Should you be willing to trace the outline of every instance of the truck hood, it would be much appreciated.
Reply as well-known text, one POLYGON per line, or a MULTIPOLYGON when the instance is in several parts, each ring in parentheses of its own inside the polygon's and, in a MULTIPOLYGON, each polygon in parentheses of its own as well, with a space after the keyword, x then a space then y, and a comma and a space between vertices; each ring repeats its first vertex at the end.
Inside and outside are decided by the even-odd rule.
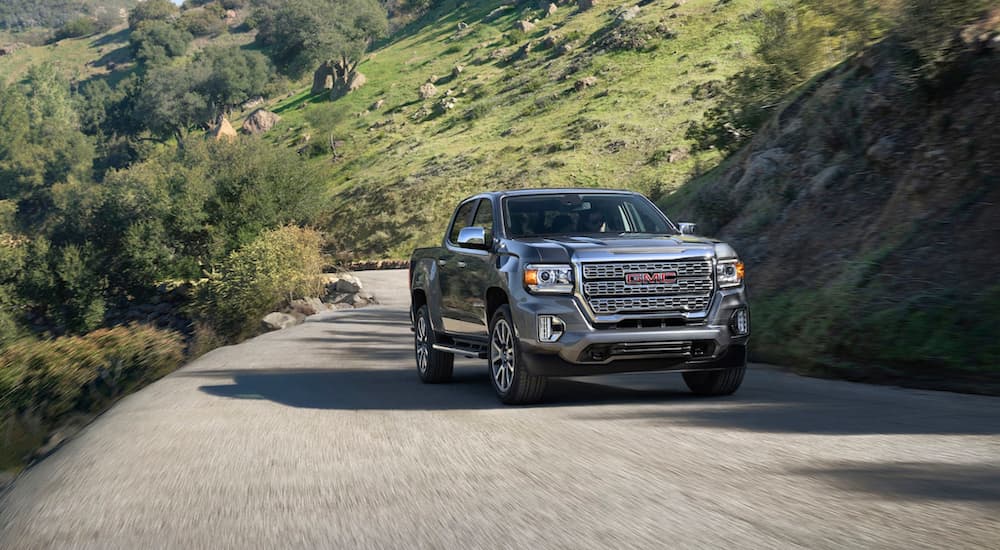
MULTIPOLYGON (((518 240, 537 252, 537 261, 555 262, 580 261, 622 261, 639 260, 645 258, 661 258, 718 257, 723 259, 737 256, 732 248, 724 243, 701 237, 686 235, 674 235, 670 236, 642 236, 605 238, 586 236, 573 236, 537 238, 518 240)), ((531 254, 522 254, 523 257, 531 254)))

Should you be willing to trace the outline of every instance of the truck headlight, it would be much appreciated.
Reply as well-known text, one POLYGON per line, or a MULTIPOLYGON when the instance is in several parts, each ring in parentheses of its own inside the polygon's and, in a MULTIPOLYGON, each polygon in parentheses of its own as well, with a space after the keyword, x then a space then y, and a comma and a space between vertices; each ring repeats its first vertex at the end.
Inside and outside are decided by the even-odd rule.
POLYGON ((532 292, 545 293, 573 293, 573 271, 571 265, 560 264, 526 265, 523 274, 523 280, 526 287, 532 292))
POLYGON ((742 284, 744 276, 745 270, 743 262, 738 260, 724 260, 718 262, 716 267, 717 273, 717 281, 720 288, 736 287, 742 284))

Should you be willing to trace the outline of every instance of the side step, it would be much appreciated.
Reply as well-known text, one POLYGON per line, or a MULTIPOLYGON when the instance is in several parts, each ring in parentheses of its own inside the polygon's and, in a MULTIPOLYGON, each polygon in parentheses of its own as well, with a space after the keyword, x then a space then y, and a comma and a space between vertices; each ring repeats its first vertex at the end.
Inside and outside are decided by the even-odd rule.
POLYGON ((433 349, 440 351, 451 353, 457 355, 461 355, 470 358, 486 359, 488 357, 485 345, 462 344, 458 343, 452 345, 434 344, 433 349))

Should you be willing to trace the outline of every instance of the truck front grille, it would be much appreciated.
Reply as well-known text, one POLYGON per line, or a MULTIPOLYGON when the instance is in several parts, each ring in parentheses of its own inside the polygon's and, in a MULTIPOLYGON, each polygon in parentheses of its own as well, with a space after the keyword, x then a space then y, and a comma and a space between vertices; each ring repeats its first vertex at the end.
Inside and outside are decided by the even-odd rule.
POLYGON ((593 312, 598 315, 695 313, 707 311, 714 288, 711 261, 706 259, 693 259, 675 261, 645 262, 586 263, 582 267, 582 289, 584 296, 593 312), (630 284, 626 280, 628 274, 657 274, 674 273, 674 278, 663 281, 630 284))

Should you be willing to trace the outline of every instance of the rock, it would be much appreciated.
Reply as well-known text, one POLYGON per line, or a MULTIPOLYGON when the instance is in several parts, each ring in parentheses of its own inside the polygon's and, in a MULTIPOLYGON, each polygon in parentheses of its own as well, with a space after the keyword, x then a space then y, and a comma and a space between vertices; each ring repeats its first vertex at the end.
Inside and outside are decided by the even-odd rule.
POLYGON ((279 115, 263 109, 257 109, 252 114, 247 117, 242 126, 243 131, 253 135, 257 135, 265 133, 273 128, 282 119, 279 115))
POLYGON ((443 98, 435 104, 435 109, 438 114, 443 114, 455 107, 457 102, 456 98, 448 96, 443 98))
POLYGON ((385 105, 386 101, 385 99, 379 99, 373 103, 369 108, 370 111, 375 111, 380 109, 385 105))
POLYGON ((547 17, 553 15, 557 12, 558 8, 556 4, 554 3, 549 3, 547 7, 543 9, 545 12, 547 17))
POLYGON ((440 78, 437 74, 433 74, 432 75, 428 77, 427 82, 429 83, 436 84, 440 78))
POLYGON ((236 11, 231 9, 225 11, 224 16, 227 21, 227 22, 231 22, 235 20, 236 19, 238 15, 236 11))
POLYGON ((456 78, 461 75, 464 70, 464 66, 459 64, 454 66, 451 73, 452 77, 456 78))
POLYGON ((744 192, 762 182, 766 182, 774 177, 782 167, 787 167, 789 156, 782 148, 772 148, 752 156, 747 164, 744 174, 734 186, 734 192, 744 192))
POLYGON ((585 11, 590 9, 594 7, 598 0, 578 0, 578 9, 581 11, 585 11))
POLYGON ((236 140, 239 135, 225 116, 220 116, 214 128, 209 131, 210 136, 214 138, 217 141, 225 140, 230 142, 236 140))
POLYGON ((641 11, 640 7, 635 5, 628 8, 624 9, 618 14, 617 19, 619 21, 628 21, 633 19, 639 15, 641 11))
POLYGON ((890 136, 884 136, 866 150, 866 156, 872 161, 876 163, 882 164, 891 159, 895 145, 895 141, 890 136))
POLYGON ((305 300, 301 299, 291 301, 289 305, 289 313, 298 313, 304 316, 308 316, 316 314, 319 311, 311 304, 305 300))
POLYGON ((840 165, 836 164, 825 168, 812 178, 807 187, 807 194, 817 194, 827 189, 841 177, 843 173, 843 169, 840 165))
POLYGON ((686 0, 678 0, 674 2, 667 8, 670 9, 675 9, 680 7, 686 3, 686 0))
POLYGON ((316 95, 332 90, 334 86, 334 71, 332 65, 328 62, 323 62, 315 71, 313 77, 313 82, 311 90, 311 94, 316 95))
POLYGON ((514 23, 514 29, 524 32, 528 32, 536 29, 535 24, 529 21, 525 20, 521 20, 514 23))
POLYGON ((587 88, 593 87, 597 84, 598 80, 595 76, 588 76, 578 80, 574 84, 574 89, 577 91, 581 91, 587 88))
POLYGON ((457 30, 462 31, 468 29, 469 25, 467 23, 463 22, 459 22, 457 26, 457 30))
POLYGON ((667 163, 674 163, 679 162, 688 158, 689 154, 687 150, 683 149, 674 149, 670 151, 667 157, 667 163))
POLYGON ((348 81, 347 86, 347 92, 349 93, 358 90, 366 84, 367 80, 366 76, 364 74, 357 71, 354 71, 348 81))
POLYGON ((246 111, 254 108, 264 104, 264 98, 259 96, 246 101, 240 105, 240 110, 246 111))
POLYGON ((280 330, 299 324, 300 321, 292 315, 279 312, 273 312, 262 318, 262 323, 265 328, 269 330, 280 330))
POLYGON ((351 275, 344 275, 339 279, 338 279, 335 286, 335 291, 343 293, 355 293, 362 290, 363 286, 360 280, 351 275))
POLYGON ((438 92, 437 89, 433 83, 428 82, 420 86, 419 92, 421 99, 428 99, 436 96, 438 92))
POLYGON ((569 53, 573 51, 574 47, 572 43, 567 42, 559 45, 556 49, 556 53, 561 56, 569 53))
POLYGON ((505 4, 496 8, 487 14, 484 20, 488 21, 496 18, 514 7, 512 4, 505 4))
POLYGON ((510 50, 507 48, 500 48, 490 51, 489 58, 495 60, 499 60, 504 59, 510 55, 510 50))
POLYGON ((19 50, 28 46, 23 43, 13 43, 5 46, 0 47, 0 56, 5 56, 10 55, 19 50))

